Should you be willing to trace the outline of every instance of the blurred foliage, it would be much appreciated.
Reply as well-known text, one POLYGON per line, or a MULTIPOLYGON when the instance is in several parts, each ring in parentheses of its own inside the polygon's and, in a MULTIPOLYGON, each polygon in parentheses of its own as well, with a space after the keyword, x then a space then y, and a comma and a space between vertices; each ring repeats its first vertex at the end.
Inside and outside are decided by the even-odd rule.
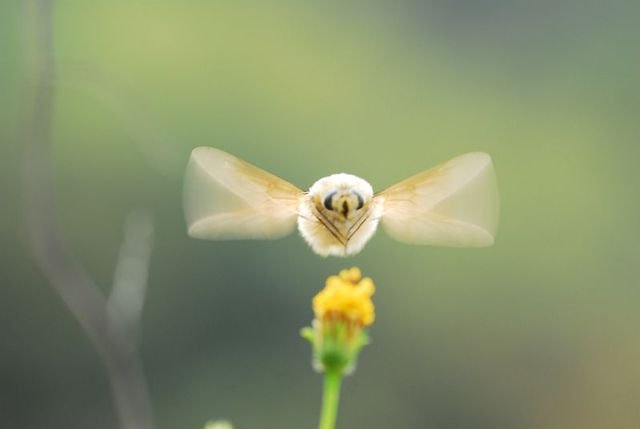
MULTIPOLYGON (((465 0, 417 2, 291 3, 115 0, 108 2, 70 0, 56 3, 55 29, 59 74, 54 153, 59 221, 76 254, 106 289, 110 282, 127 214, 137 206, 150 209, 157 225, 141 348, 160 428, 199 428, 211 417, 229 416, 237 427, 308 428, 317 418, 321 379, 310 370, 309 349, 296 332, 312 318, 309 302, 329 273, 357 264, 377 281, 377 318, 373 343, 359 364, 358 377, 346 381, 339 425, 353 427, 454 428, 633 428, 640 422, 639 249, 640 235, 638 185, 640 87, 639 6, 630 2, 465 0), (361 254, 348 260, 318 258, 296 235, 274 242, 200 242, 186 238, 181 209, 181 175, 191 147, 215 145, 303 187, 330 173, 345 171, 367 178, 377 190, 465 151, 484 150, 494 157, 502 195, 502 222, 496 246, 482 251, 406 246, 378 234, 361 254)), ((26 249, 20 202, 21 130, 24 100, 29 94, 24 64, 22 2, 0 3, 0 168, 2 262, 0 266, 0 427, 111 428, 116 425, 104 371, 92 347, 38 272, 26 249)))

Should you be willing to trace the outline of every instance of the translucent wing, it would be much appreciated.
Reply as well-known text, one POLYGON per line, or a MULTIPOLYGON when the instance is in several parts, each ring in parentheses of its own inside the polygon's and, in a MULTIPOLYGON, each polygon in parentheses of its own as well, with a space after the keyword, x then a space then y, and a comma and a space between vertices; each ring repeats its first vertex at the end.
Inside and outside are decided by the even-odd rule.
POLYGON ((200 147, 193 150, 186 171, 184 189, 184 209, 188 232, 191 237, 205 239, 276 239, 288 234, 296 227, 298 201, 303 192, 293 185, 269 173, 220 150, 207 147, 200 147))
POLYGON ((451 160, 390 187, 375 197, 383 202, 382 224, 389 235, 397 240, 409 243, 456 247, 485 247, 493 244, 499 218, 499 198, 495 174, 490 155, 478 152, 465 154, 451 160))

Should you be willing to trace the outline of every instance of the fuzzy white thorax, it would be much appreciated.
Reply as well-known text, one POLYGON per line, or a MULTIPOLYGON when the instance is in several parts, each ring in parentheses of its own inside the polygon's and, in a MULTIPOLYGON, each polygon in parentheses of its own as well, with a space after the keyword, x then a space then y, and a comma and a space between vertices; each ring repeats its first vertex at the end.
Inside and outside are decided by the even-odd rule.
POLYGON ((339 173, 322 178, 315 182, 310 188, 308 192, 300 201, 299 207, 298 228, 303 237, 315 252, 323 256, 333 255, 338 256, 345 256, 358 253, 375 232, 382 212, 381 202, 374 199, 373 190, 370 184, 362 178, 347 173, 339 173))

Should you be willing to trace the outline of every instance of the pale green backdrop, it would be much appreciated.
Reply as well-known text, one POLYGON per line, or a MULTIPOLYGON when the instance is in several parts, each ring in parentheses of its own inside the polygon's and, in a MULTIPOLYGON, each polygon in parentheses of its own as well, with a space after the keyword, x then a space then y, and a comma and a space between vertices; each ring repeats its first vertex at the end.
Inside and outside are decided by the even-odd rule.
MULTIPOLYGON (((148 208, 155 218, 156 236, 140 347, 159 429, 200 429, 208 418, 230 417, 238 428, 314 428, 319 410, 321 378, 311 370, 309 346, 297 333, 312 317, 310 300, 330 273, 355 264, 376 281, 377 319, 355 375, 346 381, 338 428, 492 429, 632 429, 640 427, 640 171, 640 29, 640 8, 631 2, 467 0, 326 2, 66 0, 56 2, 54 20, 58 68, 54 161, 59 223, 78 258, 107 291, 123 233, 123 221, 133 208, 148 208), (379 233, 357 257, 323 259, 313 254, 297 234, 275 242, 201 242, 186 237, 181 205, 181 176, 191 148, 211 145, 233 153, 304 188, 326 174, 345 171, 362 176, 378 189, 466 151, 484 150, 494 157, 502 198, 502 222, 495 247, 481 250, 445 249, 402 245, 379 233)), ((37 270, 26 245, 19 183, 26 94, 23 5, 9 0, 0 6, 0 428, 115 428, 116 423, 103 364, 77 324, 37 270)))

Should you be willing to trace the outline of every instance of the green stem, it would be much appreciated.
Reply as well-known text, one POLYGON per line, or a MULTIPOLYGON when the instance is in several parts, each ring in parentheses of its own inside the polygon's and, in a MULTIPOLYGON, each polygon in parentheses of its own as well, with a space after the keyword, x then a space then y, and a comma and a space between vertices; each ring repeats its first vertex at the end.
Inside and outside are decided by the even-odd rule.
POLYGON ((325 374, 322 411, 319 425, 319 429, 334 429, 337 416, 340 393, 340 388, 342 379, 342 375, 341 371, 331 370, 327 370, 325 374))

